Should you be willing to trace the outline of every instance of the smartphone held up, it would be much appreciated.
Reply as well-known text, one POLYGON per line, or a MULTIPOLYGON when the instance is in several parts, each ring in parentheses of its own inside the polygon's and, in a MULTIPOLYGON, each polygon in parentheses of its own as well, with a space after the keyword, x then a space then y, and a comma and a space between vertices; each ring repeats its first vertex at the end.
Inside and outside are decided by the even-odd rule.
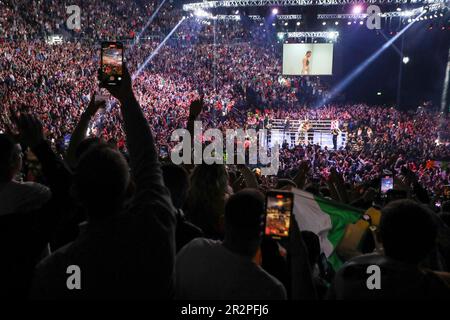
POLYGON ((121 81, 123 77, 124 71, 124 55, 123 44, 119 42, 103 42, 101 45, 101 57, 100 80, 102 85, 109 86, 113 86, 118 85, 121 81))
POLYGON ((281 239, 289 237, 289 232, 293 207, 293 193, 279 190, 274 190, 267 192, 266 197, 266 208, 265 231, 265 236, 267 236, 276 239, 281 239))

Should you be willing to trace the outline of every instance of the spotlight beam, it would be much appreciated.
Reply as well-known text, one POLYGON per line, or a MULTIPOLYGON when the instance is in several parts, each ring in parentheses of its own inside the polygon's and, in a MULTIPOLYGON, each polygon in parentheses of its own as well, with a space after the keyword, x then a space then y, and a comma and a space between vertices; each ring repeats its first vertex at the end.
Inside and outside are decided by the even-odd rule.
POLYGON ((162 1, 150 17, 147 22, 143 28, 139 33, 135 39, 135 40, 132 45, 130 49, 131 51, 138 42, 139 42, 140 38, 145 31, 148 27, 151 24, 161 8, 164 4, 166 1, 167 0, 162 0, 162 1))
MULTIPOLYGON (((403 57, 403 55, 396 45, 393 42, 392 47, 397 53, 398 53, 400 57, 403 57)), ((380 30, 380 34, 384 37, 386 41, 389 41, 389 39, 382 30, 380 30)))
POLYGON ((132 76, 133 80, 137 78, 142 71, 144 70, 147 65, 156 55, 160 50, 182 23, 186 18, 184 16, 177 24, 169 33, 165 38, 150 55, 145 61, 139 68, 132 76))
MULTIPOLYGON (((413 21, 404 27, 404 28, 388 41, 379 49, 357 67, 338 84, 332 89, 328 98, 322 100, 320 103, 322 105, 326 104, 340 92, 344 89, 373 62, 389 47, 402 35, 415 23, 414 19, 413 21)), ((426 13, 422 12, 419 17, 426 13)))

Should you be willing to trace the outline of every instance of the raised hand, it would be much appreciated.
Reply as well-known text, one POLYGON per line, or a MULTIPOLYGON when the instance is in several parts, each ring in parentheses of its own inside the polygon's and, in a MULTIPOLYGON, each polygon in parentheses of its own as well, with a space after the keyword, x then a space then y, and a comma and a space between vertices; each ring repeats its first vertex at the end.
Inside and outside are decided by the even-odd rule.
POLYGON ((95 98, 96 93, 94 92, 93 92, 90 98, 90 101, 86 110, 86 113, 91 116, 94 116, 98 110, 98 109, 103 108, 105 107, 106 103, 107 102, 103 100, 99 101, 96 101, 95 98))
POLYGON ((16 120, 16 124, 18 128, 19 132, 19 141, 24 145, 33 148, 37 146, 44 141, 45 137, 44 138, 43 126, 40 120, 35 116, 30 114, 26 114, 22 113, 16 120))
POLYGON ((124 64, 123 71, 123 77, 121 81, 118 85, 113 86, 109 85, 106 85, 101 83, 100 86, 101 87, 105 88, 109 93, 121 102, 123 102, 127 100, 128 99, 133 97, 132 84, 131 77, 127 68, 124 64))

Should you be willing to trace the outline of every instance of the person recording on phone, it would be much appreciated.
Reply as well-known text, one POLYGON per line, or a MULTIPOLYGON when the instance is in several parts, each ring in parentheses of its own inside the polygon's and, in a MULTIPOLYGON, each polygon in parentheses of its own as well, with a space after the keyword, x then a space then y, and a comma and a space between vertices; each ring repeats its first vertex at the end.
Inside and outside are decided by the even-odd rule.
POLYGON ((350 260, 338 271, 328 293, 328 299, 344 300, 349 299, 353 300, 358 299, 364 300, 379 299, 450 299, 450 288, 445 280, 449 278, 450 274, 443 272, 435 272, 425 267, 427 261, 434 252, 438 233, 438 229, 433 216, 426 207, 411 200, 404 199, 391 202, 382 209, 379 230, 377 236, 381 240, 383 252, 361 255, 350 260), (368 267, 374 265, 380 268, 380 278, 379 282, 382 287, 378 290, 369 290, 367 285, 368 273, 368 267))
POLYGON ((33 299, 95 299, 122 298, 169 299, 173 297, 173 273, 175 246, 174 238, 175 226, 175 210, 171 201, 169 192, 164 184, 152 133, 132 90, 131 78, 125 67, 123 79, 114 86, 103 85, 120 103, 130 160, 129 165, 121 153, 106 144, 95 144, 83 153, 77 164, 71 189, 72 195, 86 212, 88 219, 76 240, 52 254, 37 266, 31 293, 33 299), (73 265, 79 266, 81 273, 81 290, 69 290, 67 286, 67 267, 73 265), (134 190, 130 198, 130 185, 133 180, 134 190))
POLYGON ((310 73, 310 59, 312 55, 312 51, 308 50, 305 55, 302 61, 302 66, 301 75, 309 75, 310 73))
POLYGON ((282 283, 260 267, 260 257, 259 253, 263 229, 261 225, 264 218, 264 197, 259 191, 252 189, 244 189, 231 196, 225 207, 225 237, 223 242, 202 238, 195 239, 186 245, 178 254, 176 260, 176 298, 193 300, 204 299, 217 299, 222 300, 233 299, 238 300, 245 299, 284 300, 287 296, 286 291, 282 283))

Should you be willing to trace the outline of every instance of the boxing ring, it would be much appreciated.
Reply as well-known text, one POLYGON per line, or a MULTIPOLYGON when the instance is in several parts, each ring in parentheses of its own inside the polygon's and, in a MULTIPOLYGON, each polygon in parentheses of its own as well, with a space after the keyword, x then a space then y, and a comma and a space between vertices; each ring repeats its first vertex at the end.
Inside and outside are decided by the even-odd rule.
MULTIPOLYGON (((281 146, 284 142, 288 143, 289 147, 293 147, 297 145, 319 145, 323 148, 334 149, 332 130, 338 128, 339 124, 338 120, 298 120, 272 119, 266 127, 267 136, 263 138, 265 146, 272 147, 276 142, 281 146)), ((337 148, 345 147, 347 142, 347 133, 339 130, 337 136, 337 148)))

